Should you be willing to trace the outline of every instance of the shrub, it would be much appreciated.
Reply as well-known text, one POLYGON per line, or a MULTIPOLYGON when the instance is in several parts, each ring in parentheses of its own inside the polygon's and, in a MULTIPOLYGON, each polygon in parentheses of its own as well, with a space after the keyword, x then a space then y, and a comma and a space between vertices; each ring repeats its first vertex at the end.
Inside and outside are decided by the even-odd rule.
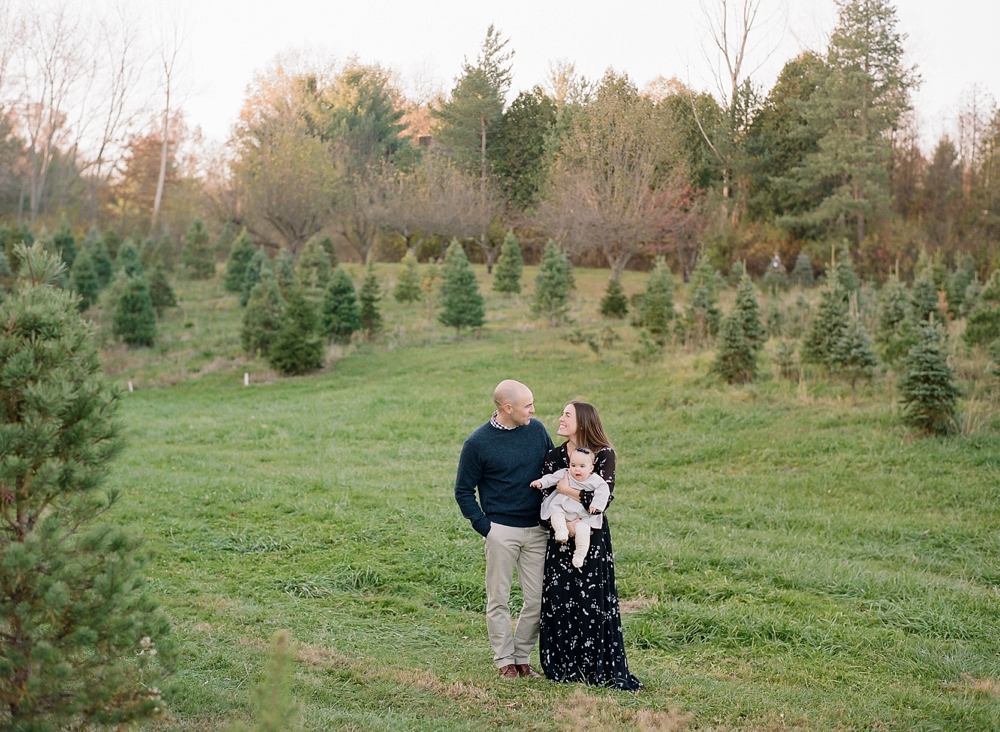
POLYGON ((453 240, 446 253, 441 288, 441 299, 442 311, 439 316, 439 321, 446 326, 454 327, 458 333, 463 327, 478 328, 485 323, 485 306, 483 298, 478 289, 478 283, 474 272, 461 245, 457 240, 453 240))
POLYGON ((224 286, 227 291, 241 294, 243 287, 243 280, 247 269, 255 253, 254 243, 245 228, 244 228, 231 246, 227 262, 224 286))
POLYGON ((343 269, 338 267, 333 273, 321 307, 321 332, 336 343, 343 345, 349 344, 353 333, 361 329, 361 316, 354 285, 350 277, 343 269))
POLYGON ((939 325, 932 323, 918 325, 917 341, 903 361, 904 372, 899 384, 900 397, 904 412, 904 422, 926 434, 948 434, 955 426, 954 415, 959 392, 954 380, 954 375, 947 361, 947 352, 945 336, 939 325))
POLYGON ((608 282, 605 294, 600 303, 600 312, 604 317, 620 319, 626 317, 628 310, 628 300, 625 295, 624 290, 619 280, 612 277, 608 282))
POLYGON ((129 347, 152 346, 156 338, 156 321, 147 281, 142 276, 129 278, 124 290, 118 300, 114 311, 113 334, 119 336, 129 347))
POLYGON ((215 258, 210 245, 210 238, 207 230, 202 221, 196 217, 191 223, 186 234, 181 254, 181 261, 189 270, 192 277, 196 279, 209 279, 215 275, 215 258))
POLYGON ((508 231, 501 247, 500 254, 493 272, 493 290, 508 295, 521 293, 521 279, 523 267, 523 259, 521 249, 517 240, 512 231, 508 231))
POLYGON ((300 288, 293 288, 290 293, 281 328, 276 338, 271 342, 268 352, 269 361, 274 369, 285 375, 298 375, 319 369, 323 364, 323 343, 318 331, 318 321, 315 308, 308 302, 300 288))
MULTIPOLYGON (((144 565, 148 559, 138 540, 100 518, 117 503, 119 493, 100 491, 110 464, 123 448, 122 429, 116 417, 120 395, 105 382, 92 330, 80 317, 72 295, 28 278, 0 308, 0 389, 5 407, 0 411, 0 430, 5 436, 0 472, 0 535, 0 622, 4 629, 0 642, 0 717, 6 730, 42 730, 120 727, 154 715, 163 708, 157 684, 172 655, 168 623, 147 594, 144 565)), ((37 266, 45 252, 30 252, 37 266)))
POLYGON ((536 276, 532 312, 535 317, 548 318, 551 324, 556 324, 566 319, 569 295, 573 285, 572 266, 569 260, 553 240, 546 242, 542 263, 536 276))

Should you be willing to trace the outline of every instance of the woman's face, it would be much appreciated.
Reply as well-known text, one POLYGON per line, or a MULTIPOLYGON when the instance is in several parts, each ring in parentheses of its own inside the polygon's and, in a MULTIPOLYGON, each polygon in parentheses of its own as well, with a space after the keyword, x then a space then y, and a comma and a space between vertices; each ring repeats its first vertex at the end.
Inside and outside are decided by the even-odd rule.
POLYGON ((575 406, 569 403, 565 408, 559 419, 559 427, 557 434, 563 437, 572 438, 576 436, 577 432, 577 422, 575 406))

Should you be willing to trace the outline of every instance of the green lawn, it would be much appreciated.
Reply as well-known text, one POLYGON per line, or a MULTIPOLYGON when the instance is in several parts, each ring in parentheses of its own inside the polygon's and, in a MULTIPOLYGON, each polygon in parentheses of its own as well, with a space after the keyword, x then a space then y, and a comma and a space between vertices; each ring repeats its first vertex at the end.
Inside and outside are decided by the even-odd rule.
MULTIPOLYGON (((636 338, 627 325, 614 326, 624 339, 616 352, 597 354, 564 338, 573 328, 549 329, 527 319, 524 302, 490 299, 491 321, 481 336, 457 340, 427 319, 425 306, 386 304, 389 332, 379 343, 333 354, 330 369, 311 377, 275 380, 262 362, 242 363, 235 347, 239 308, 212 283, 180 283, 185 309, 168 316, 161 349, 121 355, 117 377, 139 381, 121 409, 132 440, 109 480, 126 494, 117 516, 145 535, 158 556, 147 571, 182 644, 167 728, 210 729, 249 712, 249 692, 264 670, 268 638, 285 627, 298 643, 295 688, 306 728, 362 730, 564 729, 584 721, 593 729, 672 729, 679 718, 695 729, 1000 729, 1000 436, 988 427, 946 440, 916 440, 900 425, 886 379, 852 397, 849 386, 813 380, 802 386, 769 377, 745 388, 724 388, 705 375, 712 354, 671 351, 651 364, 635 365, 626 353, 636 338), (621 456, 616 500, 610 512, 631 667, 647 686, 638 696, 534 681, 502 682, 495 675, 485 629, 482 543, 455 506, 451 489, 461 442, 490 415, 492 387, 503 377, 519 378, 534 389, 539 418, 555 433, 556 417, 568 399, 596 402, 621 456), (244 370, 260 382, 243 387, 244 370)), ((584 328, 598 328, 595 305, 605 273, 584 273, 574 316, 584 328)), ((627 291, 640 290, 643 276, 628 272, 627 291)))

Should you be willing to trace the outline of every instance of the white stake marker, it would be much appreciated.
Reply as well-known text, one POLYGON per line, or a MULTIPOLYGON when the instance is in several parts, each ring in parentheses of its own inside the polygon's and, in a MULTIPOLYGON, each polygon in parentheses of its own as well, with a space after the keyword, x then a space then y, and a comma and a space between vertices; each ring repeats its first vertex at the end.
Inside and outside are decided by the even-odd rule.
POLYGON ((245 372, 244 377, 244 386, 248 386, 249 384, 249 374, 245 372))
POLYGON ((128 386, 130 394, 131 393, 135 390, 134 389, 132 381, 128 381, 128 386))

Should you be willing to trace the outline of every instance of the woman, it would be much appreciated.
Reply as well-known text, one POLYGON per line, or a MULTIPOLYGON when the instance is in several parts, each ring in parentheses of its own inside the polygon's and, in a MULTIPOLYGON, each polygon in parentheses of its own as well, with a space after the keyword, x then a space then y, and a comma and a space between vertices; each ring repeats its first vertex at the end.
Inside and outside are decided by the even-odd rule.
MULTIPOLYGON (((641 690, 642 685, 627 668, 609 525, 606 516, 601 530, 592 530, 590 550, 581 569, 573 568, 571 561, 575 546, 572 538, 566 543, 557 543, 550 531, 545 561, 540 629, 540 660, 546 676, 555 681, 578 682, 630 691, 641 690)), ((558 434, 567 440, 548 453, 544 466, 545 474, 569 467, 569 454, 579 446, 595 452, 595 470, 608 484, 613 496, 617 457, 604 431, 596 408, 585 402, 570 402, 560 416, 558 434)), ((562 493, 581 501, 581 492, 572 489, 564 479, 557 488, 562 493)), ((583 494, 582 503, 588 508, 589 494, 583 494)))

